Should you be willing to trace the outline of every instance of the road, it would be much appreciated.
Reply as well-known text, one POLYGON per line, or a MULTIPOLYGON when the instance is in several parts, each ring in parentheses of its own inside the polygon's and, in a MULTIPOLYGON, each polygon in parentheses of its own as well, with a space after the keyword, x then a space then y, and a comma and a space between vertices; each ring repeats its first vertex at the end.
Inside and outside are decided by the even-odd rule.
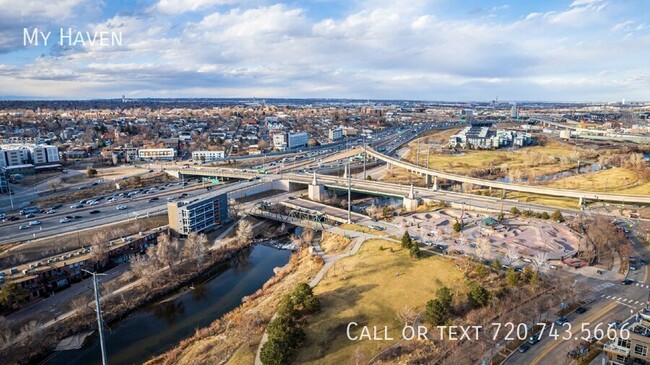
MULTIPOLYGON (((620 194, 611 194, 599 192, 582 191, 514 184, 459 175, 448 173, 417 166, 408 162, 380 153, 371 148, 365 149, 369 155, 392 165, 425 175, 434 176, 453 181, 474 184, 479 186, 522 192, 579 199, 579 198, 600 201, 650 204, 650 196, 640 196, 620 194)), ((360 153, 364 149, 358 149, 360 153)))
POLYGON ((166 187, 166 190, 152 194, 137 195, 132 199, 121 197, 114 202, 109 202, 102 200, 100 204, 76 209, 70 209, 71 203, 64 206, 53 215, 39 214, 29 220, 21 217, 19 221, 0 223, 0 244, 21 241, 38 239, 69 232, 73 232, 135 218, 166 210, 167 198, 171 196, 176 197, 184 191, 187 195, 185 199, 214 194, 218 192, 229 192, 260 183, 256 180, 251 182, 247 181, 232 182, 225 185, 215 186, 212 191, 208 192, 198 183, 189 184, 185 189, 177 185, 166 187), (37 219, 41 224, 20 231, 19 227, 37 219), (83 218, 75 219, 68 223, 60 223, 60 219, 66 216, 79 216, 83 218), (117 210, 118 205, 127 205, 127 210, 117 210), (94 210, 100 210, 99 214, 88 214, 94 210), (158 200, 150 202, 150 198, 157 198, 158 200))
MULTIPOLYGON (((630 285, 622 285, 620 281, 605 281, 589 280, 592 287, 592 294, 595 300, 589 307, 590 309, 584 314, 573 314, 568 317, 572 326, 572 335, 570 340, 556 340, 544 336, 542 340, 533 346, 525 353, 516 353, 508 359, 507 364, 561 364, 567 361, 566 354, 580 342, 572 338, 581 336, 581 329, 583 325, 592 331, 598 323, 603 323, 602 329, 613 320, 621 322, 644 307, 650 296, 650 271, 648 266, 644 265, 638 270, 630 272, 627 277, 634 282, 630 285)), ((650 257, 648 250, 636 240, 635 236, 631 235, 636 256, 647 259, 650 257)))

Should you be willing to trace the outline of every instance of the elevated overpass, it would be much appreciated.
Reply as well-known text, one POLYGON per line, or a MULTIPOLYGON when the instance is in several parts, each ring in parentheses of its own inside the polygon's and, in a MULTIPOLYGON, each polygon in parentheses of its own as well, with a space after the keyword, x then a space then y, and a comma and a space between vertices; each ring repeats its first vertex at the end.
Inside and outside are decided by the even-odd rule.
POLYGON ((249 171, 238 169, 234 169, 215 167, 193 167, 189 168, 167 167, 163 170, 170 175, 179 178, 183 176, 221 177, 223 178, 246 179, 253 179, 260 175, 256 172, 249 171))
POLYGON ((367 146, 366 151, 368 155, 385 162, 390 166, 396 166, 418 174, 426 176, 429 181, 431 177, 444 179, 457 182, 473 184, 479 186, 500 189, 507 191, 513 191, 552 196, 559 197, 573 198, 581 200, 585 199, 595 201, 603 201, 621 203, 635 203, 650 204, 650 196, 644 196, 620 194, 574 190, 568 190, 534 186, 505 183, 496 181, 470 177, 448 173, 422 167, 382 154, 367 146))

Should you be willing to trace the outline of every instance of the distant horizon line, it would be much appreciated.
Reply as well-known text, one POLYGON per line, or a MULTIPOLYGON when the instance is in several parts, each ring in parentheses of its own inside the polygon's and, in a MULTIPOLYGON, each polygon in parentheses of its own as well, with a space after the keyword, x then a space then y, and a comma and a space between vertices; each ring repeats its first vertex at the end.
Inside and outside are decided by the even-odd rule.
MULTIPOLYGON (((124 100, 131 101, 168 101, 173 100, 177 101, 198 100, 221 100, 247 102, 257 102, 267 100, 287 100, 342 101, 365 102, 408 102, 431 103, 473 103, 490 104, 495 100, 435 100, 413 99, 373 98, 356 98, 334 97, 124 97, 124 100)), ((0 96, 0 102, 16 101, 17 102, 33 102, 37 101, 50 102, 73 102, 96 101, 111 101, 122 102, 122 97, 110 98, 76 98, 62 99, 24 96, 0 96)), ((617 104, 649 103, 650 101, 625 100, 613 101, 552 101, 530 100, 500 100, 497 104, 527 103, 550 104, 617 104)))

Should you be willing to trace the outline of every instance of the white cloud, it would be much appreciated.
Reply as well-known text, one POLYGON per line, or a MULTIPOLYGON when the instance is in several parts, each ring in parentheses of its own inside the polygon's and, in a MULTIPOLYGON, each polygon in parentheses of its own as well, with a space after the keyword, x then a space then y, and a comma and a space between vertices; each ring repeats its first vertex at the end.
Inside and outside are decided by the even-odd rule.
POLYGON ((155 9, 167 14, 179 14, 187 12, 191 12, 222 5, 227 5, 236 3, 236 0, 161 0, 155 5, 155 9))

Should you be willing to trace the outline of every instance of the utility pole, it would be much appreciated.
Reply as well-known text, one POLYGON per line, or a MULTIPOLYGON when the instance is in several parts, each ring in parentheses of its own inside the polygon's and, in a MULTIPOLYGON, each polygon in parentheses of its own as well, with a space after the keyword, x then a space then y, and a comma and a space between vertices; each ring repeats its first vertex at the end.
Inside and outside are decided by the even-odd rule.
POLYGON ((83 269, 82 270, 92 275, 93 277, 94 290, 96 309, 100 342, 102 358, 102 365, 108 365, 107 357, 104 340, 103 325, 103 321, 101 311, 99 290, 97 278, 98 274, 104 276, 107 274, 99 274, 95 272, 91 272, 83 269))
POLYGON ((426 166, 427 169, 430 169, 430 159, 431 147, 429 147, 428 150, 426 166))
POLYGON ((347 220, 348 224, 352 224, 351 217, 351 175, 350 164, 349 160, 347 166, 348 170, 347 174, 348 182, 348 213, 347 220))

